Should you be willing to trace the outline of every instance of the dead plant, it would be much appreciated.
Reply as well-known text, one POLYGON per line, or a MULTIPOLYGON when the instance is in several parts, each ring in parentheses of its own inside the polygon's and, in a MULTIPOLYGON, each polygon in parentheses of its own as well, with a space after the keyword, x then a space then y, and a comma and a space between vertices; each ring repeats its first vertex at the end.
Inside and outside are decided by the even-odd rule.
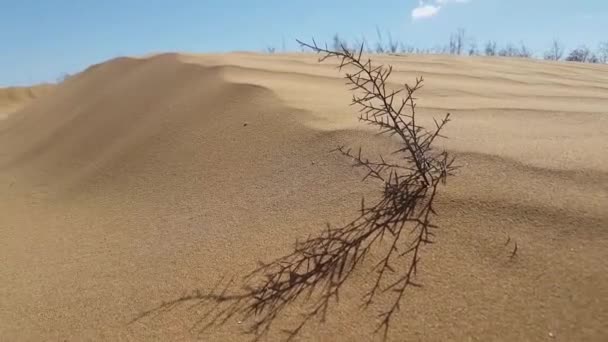
POLYGON ((365 178, 380 181, 383 196, 376 202, 368 206, 362 199, 359 216, 342 227, 329 226, 318 235, 296 242, 293 252, 271 262, 262 264, 243 279, 244 286, 239 291, 231 292, 231 284, 206 292, 197 292, 163 305, 159 310, 167 310, 184 301, 195 301, 195 305, 209 305, 203 328, 224 323, 232 318, 251 321, 251 331, 257 340, 266 335, 277 317, 298 299, 305 298, 311 302, 311 309, 303 316, 298 325, 287 331, 287 341, 296 336, 311 319, 318 318, 324 320, 333 301, 338 298, 341 288, 372 251, 379 262, 372 264, 375 280, 363 298, 363 305, 368 308, 378 296, 390 296, 389 306, 382 309, 379 329, 386 338, 393 315, 400 309, 407 288, 418 286, 415 280, 423 247, 433 242, 435 226, 431 219, 437 214, 433 207, 438 189, 455 170, 454 161, 446 151, 436 151, 432 145, 450 119, 449 113, 431 129, 420 126, 417 120, 415 93, 422 87, 423 79, 418 77, 413 86, 406 84, 399 89, 389 90, 388 81, 393 70, 391 66, 373 64, 371 60, 362 58, 363 46, 357 51, 352 51, 343 45, 336 51, 320 47, 313 41, 311 45, 297 40, 300 45, 321 54, 320 63, 332 57, 339 60, 338 70, 346 70, 345 77, 353 93, 352 104, 359 108, 361 121, 377 127, 384 133, 399 138, 400 148, 393 152, 396 162, 387 162, 381 155, 377 161, 364 157, 360 149, 355 153, 344 147, 338 147, 338 151, 353 161, 355 166, 364 168, 367 172, 365 178))

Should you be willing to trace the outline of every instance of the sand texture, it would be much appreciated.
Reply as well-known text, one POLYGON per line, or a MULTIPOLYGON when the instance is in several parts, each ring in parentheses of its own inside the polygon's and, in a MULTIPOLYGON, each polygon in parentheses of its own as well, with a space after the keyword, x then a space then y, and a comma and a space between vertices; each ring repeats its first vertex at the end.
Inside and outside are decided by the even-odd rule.
MULTIPOLYGON (((7 90, 0 91, 0 111, 12 111, 0 123, 0 341, 245 341, 247 324, 234 320, 200 334, 201 309, 186 305, 132 322, 141 313, 196 289, 209 289, 224 276, 239 276, 255 267, 258 260, 269 261, 290 251, 296 238, 323 230, 326 222, 341 224, 355 216, 362 195, 371 196, 378 190, 374 182, 360 182, 365 171, 351 168, 351 162, 331 150, 340 145, 362 146, 372 154, 389 151, 394 142, 358 122, 355 108, 349 106, 351 96, 333 62, 320 65, 312 54, 272 55, 236 53, 223 55, 166 54, 143 58, 118 58, 87 69, 26 104, 7 90)), ((450 111, 454 117, 444 133, 451 138, 438 143, 456 156, 461 169, 440 191, 437 243, 424 250, 417 280, 424 286, 409 290, 389 333, 388 341, 608 341, 608 66, 508 59, 431 56, 377 56, 378 61, 394 65, 393 83, 412 82, 417 75, 425 77, 425 86, 419 94, 419 110, 424 122, 450 111), (519 246, 516 258, 509 258, 515 240, 519 246)), ((304 341, 373 341, 383 337, 375 333, 380 307, 360 310, 361 296, 374 276, 363 268, 344 289, 339 303, 333 306, 324 324, 312 323, 298 337, 304 341)), ((281 318, 268 340, 281 340, 280 329, 296 323, 298 307, 281 318)))
POLYGON ((8 116, 22 108, 35 99, 51 92, 54 87, 51 85, 44 84, 46 85, 40 85, 29 87, 16 87, 0 88, 0 120, 8 118, 8 116))

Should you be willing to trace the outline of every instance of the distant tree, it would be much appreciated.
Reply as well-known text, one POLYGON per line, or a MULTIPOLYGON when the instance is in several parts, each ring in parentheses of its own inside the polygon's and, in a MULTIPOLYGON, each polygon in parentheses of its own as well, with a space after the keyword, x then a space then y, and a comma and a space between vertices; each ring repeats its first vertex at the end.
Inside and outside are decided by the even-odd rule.
MULTIPOLYGON (((393 39, 390 31, 386 31, 384 36, 380 28, 376 26, 377 41, 375 45, 369 44, 365 38, 353 40, 351 48, 337 33, 333 36, 331 45, 334 50, 339 51, 343 48, 350 51, 358 50, 363 45, 363 51, 370 53, 396 53, 435 54, 449 54, 458 55, 467 54, 471 56, 478 55, 511 57, 532 58, 536 57, 531 49, 522 41, 518 44, 508 43, 503 47, 499 49, 496 41, 488 40, 483 47, 478 46, 477 41, 471 37, 467 37, 465 29, 460 28, 450 35, 448 45, 438 45, 431 48, 416 48, 393 39), (388 42, 383 40, 388 35, 388 42)), ((578 47, 566 55, 565 47, 556 37, 551 43, 550 47, 539 58, 556 61, 562 60, 592 63, 608 63, 608 41, 601 42, 594 54, 587 46, 578 47)), ((273 47, 267 47, 266 52, 273 53, 277 50, 273 47)), ((283 51, 287 50, 283 39, 283 51)))
POLYGON ((376 31, 378 39, 378 42, 376 43, 376 47, 375 49, 376 53, 383 53, 386 51, 384 46, 382 34, 378 26, 376 26, 376 31))
POLYGON ((497 54, 497 43, 494 41, 488 41, 485 46, 485 50, 484 51, 486 56, 496 56, 497 54))
POLYGON ((431 54, 450 54, 450 50, 449 45, 437 45, 431 48, 423 49, 424 50, 428 53, 431 54))
POLYGON ((272 54, 274 54, 276 50, 276 48, 271 46, 269 46, 266 48, 266 52, 272 54))
POLYGON ((341 43, 339 35, 336 33, 333 37, 332 39, 333 41, 332 45, 334 50, 340 50, 341 48, 341 43))
POLYGON ((58 78, 57 76, 56 83, 62 83, 66 81, 72 77, 72 75, 68 73, 62 73, 58 78))
POLYGON ((399 47, 399 43, 396 41, 394 41, 390 32, 388 32, 388 38, 389 40, 388 45, 388 49, 391 53, 395 53, 397 52, 399 47))
POLYGON ((608 63, 608 41, 606 41, 600 43, 598 49, 598 54, 597 52, 598 58, 600 63, 608 63))
POLYGON ((524 58, 528 58, 532 57, 533 54, 531 50, 527 47, 523 41, 521 42, 520 43, 520 47, 516 55, 518 57, 524 58))
POLYGON ((462 54, 464 47, 465 35, 465 31, 463 28, 459 28, 456 32, 451 35, 449 41, 449 53, 452 54, 458 55, 462 54))
POLYGON ((471 39, 469 43, 468 55, 470 56, 479 55, 479 52, 477 46, 477 42, 473 39, 471 39))
POLYGON ((508 43, 506 46, 498 51, 498 55, 502 57, 518 57, 519 55, 519 51, 517 47, 511 43, 508 43))
POLYGON ((337 32, 333 37, 333 49, 337 51, 340 51, 344 49, 348 50, 348 46, 347 42, 340 38, 339 34, 337 32))
POLYGON ((520 46, 519 47, 511 43, 509 43, 503 48, 498 51, 498 55, 504 57, 510 57, 529 58, 533 56, 532 51, 526 46, 524 42, 520 42, 520 46))
POLYGON ((399 45, 399 51, 402 53, 407 53, 409 54, 414 53, 415 49, 413 46, 405 44, 402 41, 399 45))
POLYGON ((551 46, 549 50, 545 52, 544 57, 545 60, 550 60, 557 61, 562 59, 564 52, 564 48, 562 44, 559 40, 555 39, 553 39, 551 46))
POLYGON ((571 51, 569 55, 566 57, 566 61, 579 62, 588 62, 588 61, 591 56, 591 52, 588 47, 584 46, 575 49, 571 51))
POLYGON ((356 39, 353 44, 353 48, 355 49, 359 49, 362 47, 363 47, 363 51, 367 53, 372 53, 372 51, 368 42, 365 36, 362 36, 361 39, 356 39))
POLYGON ((595 64, 600 63, 600 60, 596 54, 592 53, 591 53, 589 57, 587 59, 587 63, 591 63, 595 64))
POLYGON ((416 54, 431 54, 435 51, 434 50, 427 48, 416 48, 415 51, 416 54))

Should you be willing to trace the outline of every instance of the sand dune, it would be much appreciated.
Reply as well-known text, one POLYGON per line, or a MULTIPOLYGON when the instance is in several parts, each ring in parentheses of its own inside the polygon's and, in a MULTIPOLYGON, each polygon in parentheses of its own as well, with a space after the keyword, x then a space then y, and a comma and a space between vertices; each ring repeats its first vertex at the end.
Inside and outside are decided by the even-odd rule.
POLYGON ((37 85, 39 86, 25 87, 18 87, 0 88, 0 120, 5 119, 12 113, 20 109, 37 98, 45 95, 49 93, 53 87, 52 85, 37 85))
MULTIPOLYGON (((319 65, 311 54, 265 55, 239 53, 223 55, 160 55, 143 58, 120 58, 88 68, 0 122, 0 264, 0 340, 14 341, 65 340, 177 340, 246 341, 244 325, 235 321, 201 335, 196 327, 201 312, 185 306, 129 324, 139 314, 192 290, 210 288, 224 275, 238 275, 250 270, 260 260, 269 260, 289 251, 295 239, 324 228, 325 222, 342 223, 353 217, 362 195, 374 195, 374 184, 359 182, 364 171, 351 168, 349 161, 329 151, 339 145, 364 146, 371 154, 387 150, 393 143, 357 122, 344 81, 331 63, 319 65)), ((457 156, 462 170, 443 190, 438 206, 441 229, 437 244, 425 250, 419 280, 425 286, 410 292, 389 334, 389 340, 535 340, 602 341, 608 336, 608 67, 511 59, 432 56, 381 56, 377 60, 394 65, 396 85, 424 75, 426 82, 419 102, 424 121, 448 111, 455 115, 441 144, 457 156), (513 260, 504 244, 509 236, 519 244, 518 256, 513 260)), ((378 310, 360 311, 360 296, 370 276, 362 271, 346 289, 325 324, 313 324, 301 333, 301 340, 362 341, 381 339, 375 333, 378 310)), ((0 107, 20 103, 23 96, 0 91, 0 107)), ((293 311, 278 323, 287 327, 298 317, 293 311)), ((268 340, 280 338, 277 331, 268 340)))

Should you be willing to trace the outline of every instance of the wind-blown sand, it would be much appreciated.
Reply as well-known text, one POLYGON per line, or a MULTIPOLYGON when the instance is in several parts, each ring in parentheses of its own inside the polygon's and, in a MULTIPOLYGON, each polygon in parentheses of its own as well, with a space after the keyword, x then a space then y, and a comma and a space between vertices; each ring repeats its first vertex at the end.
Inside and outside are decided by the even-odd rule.
MULTIPOLYGON (((313 55, 160 55, 143 59, 120 58, 90 68, 0 122, 0 341, 170 340, 241 341, 247 325, 233 320, 200 336, 196 324, 201 312, 186 305, 130 323, 138 315, 193 290, 211 288, 223 275, 236 276, 254 268, 258 260, 268 261, 289 251, 295 239, 323 229, 326 222, 341 224, 356 216, 361 196, 375 193, 375 184, 359 181, 364 173, 332 150, 339 145, 366 146, 371 154, 387 150, 390 141, 358 122, 341 74, 330 64, 318 64, 313 55)), ((427 80, 418 100, 422 116, 454 114, 446 133, 451 138, 438 144, 456 155, 462 168, 440 191, 437 243, 424 250, 418 280, 424 287, 410 290, 390 330, 389 340, 606 341, 608 333, 608 67, 527 60, 433 56, 376 57, 395 66, 394 83, 410 82, 420 74, 427 80), (519 247, 517 257, 509 258, 515 240, 519 247)), ((366 341, 382 338, 374 333, 380 306, 360 311, 361 295, 373 277, 362 270, 344 290, 325 324, 312 324, 299 335, 302 340, 337 341, 366 341)), ((297 316, 290 313, 276 328, 288 328, 297 316)))
POLYGON ((18 87, 0 88, 0 120, 5 119, 11 114, 17 111, 35 99, 51 92, 54 87, 48 84, 40 85, 29 87, 18 87))

